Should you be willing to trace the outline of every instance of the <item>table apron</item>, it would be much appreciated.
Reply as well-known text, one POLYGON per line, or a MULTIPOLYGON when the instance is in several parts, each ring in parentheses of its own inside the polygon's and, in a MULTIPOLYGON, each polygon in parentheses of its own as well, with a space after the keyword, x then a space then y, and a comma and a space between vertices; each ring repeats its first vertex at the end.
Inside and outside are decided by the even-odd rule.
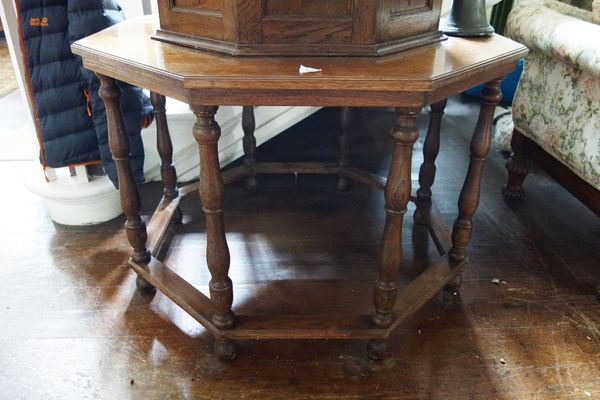
POLYGON ((459 93, 472 87, 504 76, 514 70, 515 64, 511 62, 499 66, 493 69, 475 72, 467 79, 445 80, 442 86, 433 81, 433 87, 430 91, 407 90, 396 91, 337 89, 262 89, 184 88, 181 80, 175 76, 165 76, 164 72, 159 75, 155 72, 146 70, 138 74, 87 58, 83 66, 95 72, 178 100, 188 104, 230 106, 248 105, 259 106, 312 106, 335 107, 423 107, 459 93))

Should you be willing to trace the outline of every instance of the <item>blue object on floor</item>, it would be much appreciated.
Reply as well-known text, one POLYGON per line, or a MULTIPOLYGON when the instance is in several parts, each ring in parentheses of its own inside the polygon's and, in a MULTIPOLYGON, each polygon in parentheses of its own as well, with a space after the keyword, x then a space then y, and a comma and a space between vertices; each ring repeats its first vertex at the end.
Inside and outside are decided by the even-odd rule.
MULTIPOLYGON (((512 103, 516 90, 519 80, 523 70, 524 64, 524 59, 518 60, 516 69, 510 74, 506 76, 502 83, 501 88, 503 95, 502 103, 512 103)), ((464 93, 470 96, 479 98, 479 97, 484 85, 480 85, 473 88, 466 90, 464 93)))

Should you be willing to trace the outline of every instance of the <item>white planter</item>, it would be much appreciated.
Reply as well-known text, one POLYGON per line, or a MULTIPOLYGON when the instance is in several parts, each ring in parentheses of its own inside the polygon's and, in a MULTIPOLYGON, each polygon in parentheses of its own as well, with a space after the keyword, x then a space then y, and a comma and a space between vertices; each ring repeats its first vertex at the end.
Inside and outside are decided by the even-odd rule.
POLYGON ((86 183, 75 177, 68 176, 68 169, 58 170, 59 176, 53 182, 46 182, 44 175, 39 165, 32 165, 25 178, 25 184, 29 190, 42 198, 49 216, 53 221, 65 225, 88 225, 101 223, 117 217, 122 213, 118 192, 107 177, 98 177, 86 183))

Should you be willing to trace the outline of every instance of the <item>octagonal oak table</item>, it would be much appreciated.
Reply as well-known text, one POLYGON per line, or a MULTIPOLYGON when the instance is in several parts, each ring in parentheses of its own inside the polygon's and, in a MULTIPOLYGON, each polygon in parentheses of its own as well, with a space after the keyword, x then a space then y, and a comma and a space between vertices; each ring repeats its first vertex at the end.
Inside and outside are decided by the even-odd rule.
POLYGON ((467 263, 466 250, 473 228, 472 220, 478 206, 483 163, 490 148, 493 114, 501 98, 500 85, 502 77, 514 70, 517 60, 528 52, 524 46, 501 36, 472 39, 456 38, 378 58, 234 57, 213 54, 154 41, 150 37, 156 29, 151 19, 138 17, 73 43, 72 52, 81 56, 85 67, 97 73, 101 83, 100 94, 106 105, 110 146, 118 171, 121 201, 126 218, 125 229, 133 250, 129 263, 138 275, 137 285, 142 290, 158 289, 204 326, 215 338, 215 351, 223 359, 235 358, 234 339, 364 339, 369 341, 369 355, 373 358, 382 357, 388 335, 446 285, 460 285, 460 275, 467 263), (345 314, 325 315, 236 315, 232 309, 233 285, 228 275, 230 259, 223 216, 224 184, 244 178, 250 190, 256 187, 256 173, 329 173, 339 175, 338 188, 344 190, 348 178, 383 190, 385 197, 385 223, 381 241, 378 275, 373 288, 373 313, 364 315, 345 314), (340 153, 338 163, 259 163, 256 157, 253 106, 342 106, 340 153), (447 97, 484 82, 481 98, 481 109, 470 147, 470 161, 458 203, 458 215, 452 229, 447 227, 430 197, 435 174, 435 160, 438 153, 440 124, 447 97), (120 91, 117 80, 149 89, 156 118, 164 196, 147 226, 139 215, 141 200, 130 169, 128 140, 120 108, 120 91), (205 216, 207 241, 206 263, 211 275, 209 297, 187 282, 157 258, 169 225, 181 218, 180 199, 198 190, 205 216), (392 158, 387 179, 351 166, 348 155, 348 136, 351 107, 395 107, 397 119, 391 135, 392 158), (189 104, 197 119, 192 131, 200 149, 200 182, 178 188, 166 118, 165 95, 189 104), (409 201, 416 203, 415 219, 427 227, 439 254, 420 275, 402 288, 398 288, 398 276, 402 258, 402 225, 409 201), (243 105, 244 164, 221 173, 218 155, 220 128, 214 118, 221 105, 243 105), (411 193, 411 161, 414 143, 420 137, 415 120, 424 106, 431 105, 431 115, 416 195, 411 193), (319 73, 300 75, 300 64, 322 69, 319 73))

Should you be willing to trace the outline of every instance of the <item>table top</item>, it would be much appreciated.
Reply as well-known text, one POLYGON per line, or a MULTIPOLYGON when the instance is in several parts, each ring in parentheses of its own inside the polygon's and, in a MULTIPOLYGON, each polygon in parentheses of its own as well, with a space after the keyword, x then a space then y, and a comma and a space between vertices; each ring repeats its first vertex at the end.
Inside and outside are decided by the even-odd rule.
POLYGON ((190 103, 205 105, 287 105, 419 107, 432 103, 481 83, 501 77, 514 70, 517 60, 527 54, 527 47, 499 35, 482 38, 455 38, 382 57, 236 57, 221 55, 164 43, 151 39, 151 35, 156 31, 157 23, 150 16, 125 21, 74 43, 72 47, 73 52, 81 56, 85 67, 96 72, 190 103), (317 73, 299 74, 300 65, 323 70, 317 73))

